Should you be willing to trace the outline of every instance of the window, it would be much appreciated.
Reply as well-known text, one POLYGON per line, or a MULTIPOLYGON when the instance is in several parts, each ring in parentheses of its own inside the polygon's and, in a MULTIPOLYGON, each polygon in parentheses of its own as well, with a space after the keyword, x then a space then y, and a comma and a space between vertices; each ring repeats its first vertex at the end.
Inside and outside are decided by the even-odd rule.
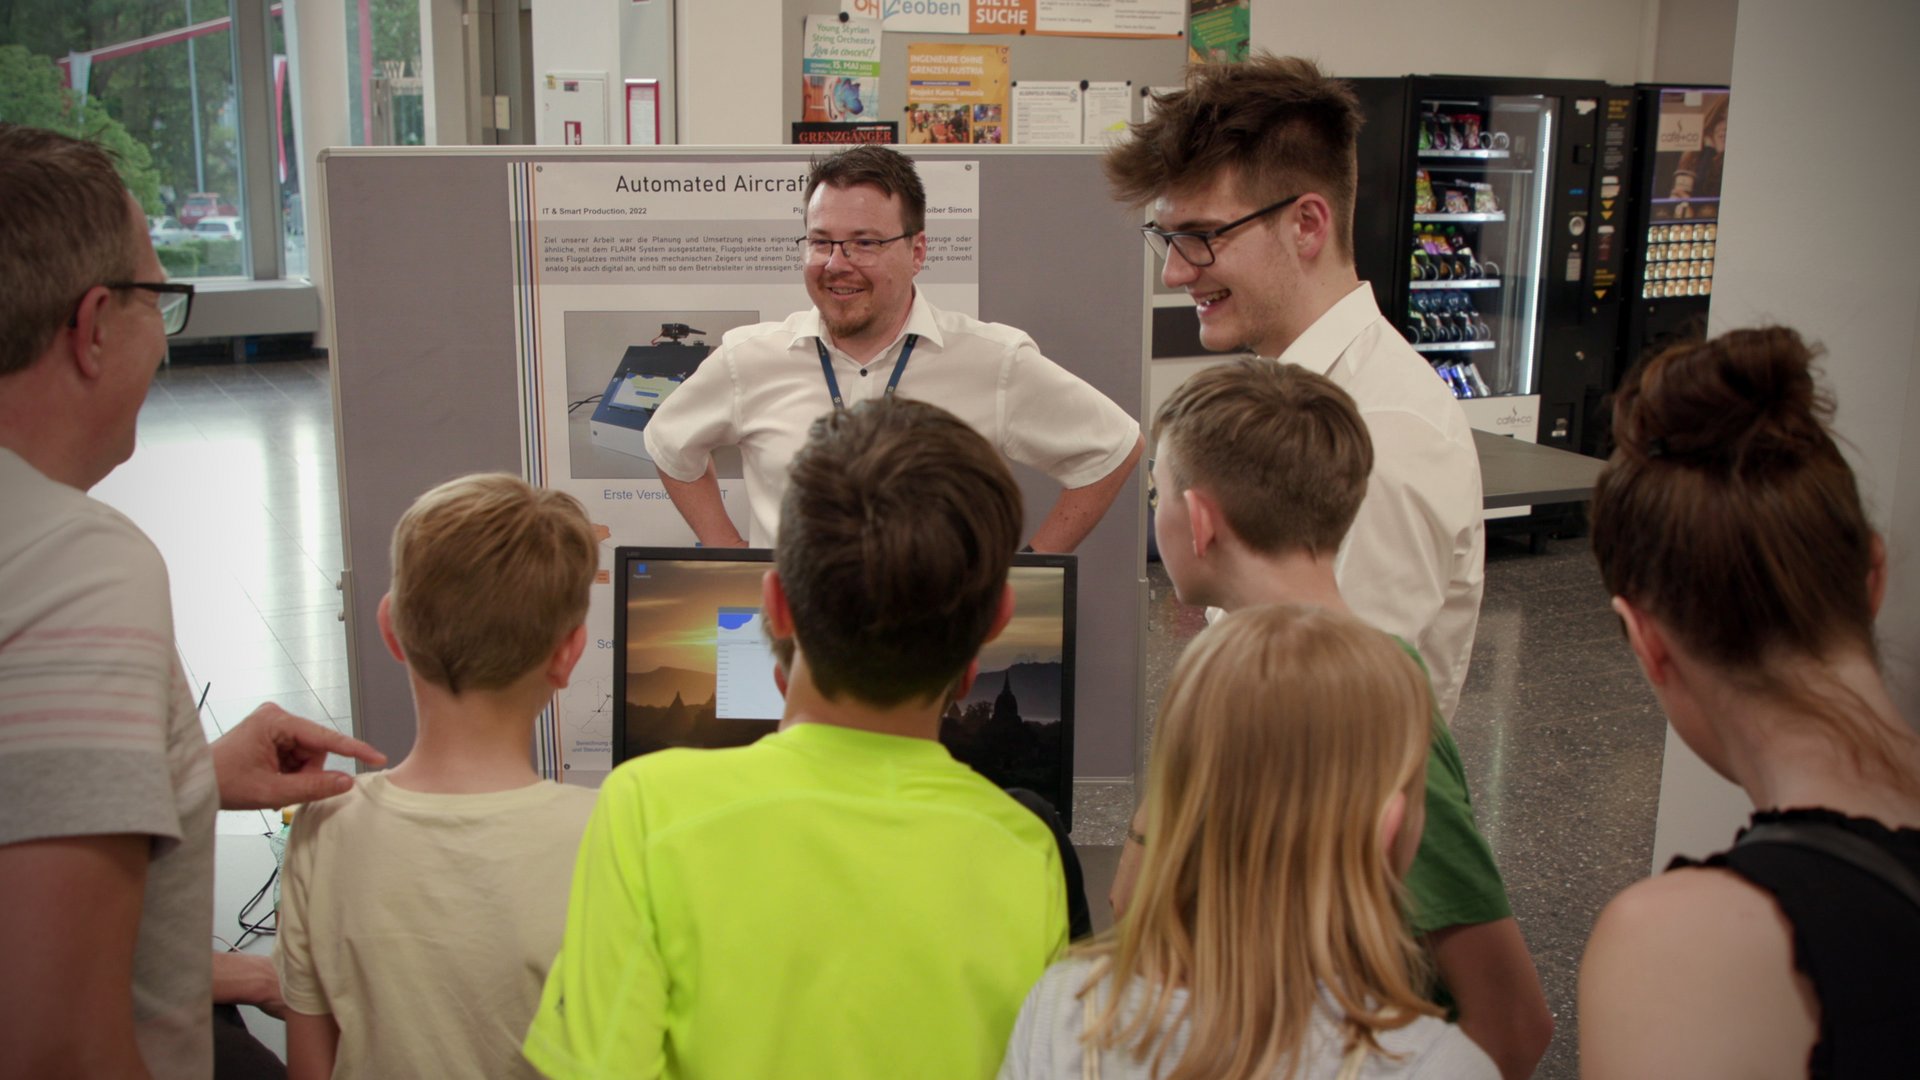
POLYGON ((260 0, 97 0, 78 6, 67 0, 15 0, 0 7, 0 103, 0 120, 37 125, 98 140, 116 153, 129 189, 143 205, 161 263, 175 279, 238 278, 277 274, 282 263, 304 272, 304 242, 276 252, 278 236, 261 237, 266 255, 246 242, 248 168, 278 169, 282 186, 297 198, 299 154, 291 144, 293 129, 286 108, 287 67, 278 11, 260 0), (235 73, 251 69, 236 52, 236 14, 243 31, 261 17, 271 19, 276 57, 258 66, 278 76, 275 87, 245 87, 235 73), (247 100, 273 101, 277 121, 269 127, 277 146, 244 146, 241 116, 247 100), (200 228, 211 219, 227 227, 200 228))

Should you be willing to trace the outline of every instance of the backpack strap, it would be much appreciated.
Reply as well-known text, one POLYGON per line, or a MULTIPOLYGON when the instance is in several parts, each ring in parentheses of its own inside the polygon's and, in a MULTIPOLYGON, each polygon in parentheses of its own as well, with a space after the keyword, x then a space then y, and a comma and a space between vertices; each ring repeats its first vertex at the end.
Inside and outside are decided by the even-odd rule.
POLYGON ((1764 843, 1782 844, 1815 851, 1847 864, 1877 879, 1903 897, 1916 908, 1920 910, 1920 878, 1899 860, 1879 846, 1836 825, 1810 822, 1777 822, 1758 825, 1748 830, 1735 844, 1735 848, 1764 843))

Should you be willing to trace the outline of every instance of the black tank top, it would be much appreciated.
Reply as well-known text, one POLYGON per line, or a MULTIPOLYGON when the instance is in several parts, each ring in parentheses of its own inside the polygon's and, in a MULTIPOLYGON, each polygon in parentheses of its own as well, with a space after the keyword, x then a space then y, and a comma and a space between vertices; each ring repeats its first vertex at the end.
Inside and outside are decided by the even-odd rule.
MULTIPOLYGON (((1737 847, 1698 862, 1677 857, 1669 867, 1698 866, 1725 868, 1770 894, 1793 928, 1795 966, 1811 981, 1820 1007, 1819 1036, 1809 1058, 1809 1075, 1815 1079, 1920 1076, 1920 908, 1875 876, 1817 851, 1786 844, 1765 843, 1737 847)), ((1890 853, 1916 874, 1920 874, 1920 829, 1890 829, 1878 822, 1821 809, 1755 812, 1750 824, 1810 822, 1836 825, 1890 853)))

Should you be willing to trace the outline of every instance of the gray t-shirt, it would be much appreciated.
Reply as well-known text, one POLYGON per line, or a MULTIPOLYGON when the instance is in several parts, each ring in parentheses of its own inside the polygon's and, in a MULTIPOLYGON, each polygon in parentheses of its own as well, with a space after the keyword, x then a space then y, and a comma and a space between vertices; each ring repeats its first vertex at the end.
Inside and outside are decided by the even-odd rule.
POLYGON ((150 540, 124 516, 73 488, 51 481, 11 451, 0 448, 0 487, 7 509, 0 523, 0 715, 0 845, 64 837, 135 835, 148 840, 149 858, 133 963, 132 1007, 135 1036, 143 1061, 156 1080, 212 1076, 211 941, 214 819, 219 797, 212 760, 176 650, 166 566, 150 540))
MULTIPOLYGON (((1081 1080, 1085 1074, 1080 1037, 1084 1029, 1085 1003, 1076 995, 1093 969, 1093 960, 1072 959, 1053 965, 1031 991, 1020 1010, 999 1080, 1081 1080)), ((1436 1018, 1424 1017, 1405 1027, 1379 1036, 1383 1048, 1392 1056, 1368 1055, 1358 1075, 1365 1080, 1499 1080, 1499 1072, 1490 1058, 1457 1028, 1436 1018)), ((1343 1057, 1342 1040, 1334 1022, 1337 1013, 1331 998, 1323 994, 1308 1037, 1308 1047, 1294 1076, 1300 1080, 1320 1080, 1337 1076, 1343 1057)), ((1099 1066, 1101 1080, 1151 1080, 1152 1055, 1137 1063, 1130 1047, 1101 1051, 1099 1066)), ((1138 980, 1127 990, 1123 1016, 1152 1002, 1147 986, 1138 980)), ((1183 1024, 1167 1034, 1170 1066, 1186 1046, 1190 1030, 1183 1024)), ((1105 1007, 1105 989, 1095 990, 1096 1011, 1105 1007)), ((1177 991, 1172 1003, 1175 1011, 1184 1003, 1185 991, 1177 991)))

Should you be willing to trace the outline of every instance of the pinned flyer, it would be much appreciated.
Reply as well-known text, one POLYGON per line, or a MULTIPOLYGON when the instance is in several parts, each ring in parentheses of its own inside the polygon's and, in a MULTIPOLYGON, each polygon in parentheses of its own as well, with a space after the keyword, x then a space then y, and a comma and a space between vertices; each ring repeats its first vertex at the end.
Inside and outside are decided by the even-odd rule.
POLYGON ((1013 86, 1014 126, 1014 142, 1018 145, 1077 145, 1081 144, 1084 119, 1081 84, 1077 82, 1055 81, 1023 81, 1013 86))
POLYGON ((881 64, 881 25, 878 19, 814 15, 805 17, 802 58, 802 110, 800 120, 804 123, 870 123, 876 120, 879 107, 881 64))

